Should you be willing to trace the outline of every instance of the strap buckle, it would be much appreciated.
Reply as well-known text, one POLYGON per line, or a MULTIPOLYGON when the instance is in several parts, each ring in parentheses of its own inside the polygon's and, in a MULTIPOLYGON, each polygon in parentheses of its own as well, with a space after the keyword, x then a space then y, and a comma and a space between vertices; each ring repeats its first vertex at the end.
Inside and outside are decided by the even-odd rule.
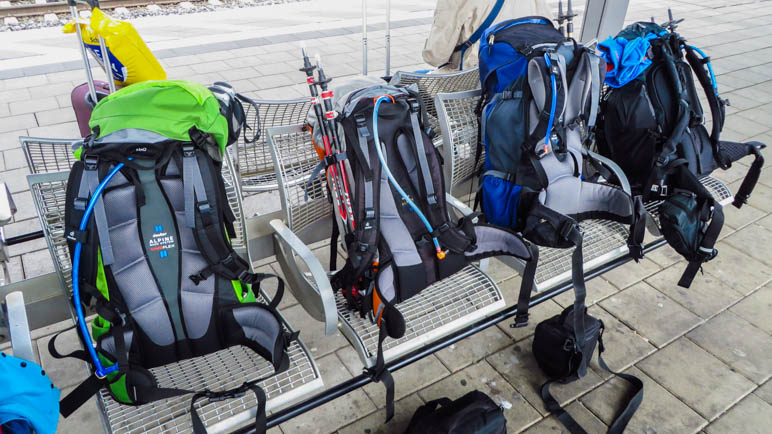
POLYGON ((418 103, 417 99, 413 98, 409 98, 407 101, 409 105, 411 113, 416 113, 419 111, 420 107, 419 103, 418 103))
POLYGON ((528 324, 529 314, 527 313, 517 313, 515 318, 515 322, 512 324, 510 324, 510 328, 519 328, 526 327, 528 324))
POLYGON ((201 214, 208 214, 212 212, 212 208, 208 200, 204 200, 206 201, 200 201, 196 204, 198 209, 201 214))
POLYGON ((238 388, 233 390, 220 392, 214 392, 208 390, 204 392, 205 396, 209 401, 210 403, 222 401, 229 399, 238 398, 243 397, 246 393, 245 386, 243 385, 238 388))
POLYGON ((85 170, 97 170, 98 163, 99 161, 99 157, 97 156, 88 155, 84 158, 83 162, 84 161, 85 170))
POLYGON ((569 235, 575 230, 579 230, 581 232, 579 225, 575 221, 569 220, 564 220, 561 224, 558 230, 559 235, 564 239, 569 239, 569 235))
POLYGON ((195 150, 194 146, 190 145, 183 145, 182 148, 183 153, 183 157, 194 157, 195 155, 195 150))
POLYGON ((355 118, 357 132, 361 137, 365 137, 365 138, 370 136, 369 130, 367 129, 367 125, 365 117, 361 115, 356 115, 355 118))

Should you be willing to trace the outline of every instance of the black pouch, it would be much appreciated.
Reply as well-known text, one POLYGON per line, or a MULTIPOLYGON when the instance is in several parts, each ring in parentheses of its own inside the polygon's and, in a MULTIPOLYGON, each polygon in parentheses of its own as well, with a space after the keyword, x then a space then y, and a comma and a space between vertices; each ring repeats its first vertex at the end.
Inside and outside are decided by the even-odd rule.
POLYGON ((536 327, 532 350, 539 366, 551 379, 541 386, 541 395, 547 410, 555 415, 562 424, 573 434, 586 434, 585 430, 565 411, 551 394, 549 388, 554 383, 570 383, 585 376, 596 346, 599 347, 599 363, 602 368, 630 383, 635 388, 625 408, 615 419, 609 429, 608 433, 622 433, 643 399, 643 384, 640 379, 631 375, 615 372, 609 369, 600 354, 605 350, 602 339, 604 326, 602 321, 587 314, 582 293, 580 302, 566 308, 561 314, 548 319, 540 323, 536 327), (575 317, 580 311, 581 317, 575 317))
POLYGON ((410 422, 405 434, 506 434, 506 421, 502 409, 485 393, 475 390, 454 401, 446 398, 430 401, 417 409, 410 422))

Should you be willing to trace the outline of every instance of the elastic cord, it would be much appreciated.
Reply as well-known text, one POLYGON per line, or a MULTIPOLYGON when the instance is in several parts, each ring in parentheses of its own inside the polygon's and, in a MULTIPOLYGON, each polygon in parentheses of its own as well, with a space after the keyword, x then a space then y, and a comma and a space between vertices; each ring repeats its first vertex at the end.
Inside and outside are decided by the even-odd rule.
MULTIPOLYGON (((104 378, 108 374, 118 371, 118 364, 116 363, 107 368, 103 367, 101 361, 97 356, 96 351, 91 343, 91 337, 88 331, 80 301, 79 292, 79 270, 82 247, 82 242, 77 242, 74 249, 72 273, 73 298, 80 331, 84 339, 84 343, 96 368, 95 375, 100 378, 104 378)), ((106 186, 124 165, 123 163, 118 163, 101 182, 93 193, 90 199, 80 223, 79 228, 80 232, 86 230, 87 224, 97 200, 100 196, 106 186)))
MULTIPOLYGON (((382 95, 376 99, 373 114, 373 132, 376 143, 376 150, 383 169, 392 185, 416 214, 417 214, 430 233, 434 233, 434 230, 428 220, 415 203, 411 200, 409 196, 400 186, 390 171, 388 166, 382 153, 378 130, 378 112, 381 102, 394 98, 388 95, 382 95)), ((436 237, 434 235, 432 239, 439 256, 442 252, 440 245, 436 237)))

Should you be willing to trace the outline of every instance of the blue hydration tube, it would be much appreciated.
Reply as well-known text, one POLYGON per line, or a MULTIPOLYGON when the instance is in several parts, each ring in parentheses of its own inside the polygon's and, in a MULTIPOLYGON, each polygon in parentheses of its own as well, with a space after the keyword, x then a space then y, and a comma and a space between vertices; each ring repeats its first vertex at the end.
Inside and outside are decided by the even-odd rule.
MULTIPOLYGON (((718 96, 718 92, 716 79, 714 73, 711 62, 708 60, 707 65, 713 89, 714 89, 714 94, 718 96)), ((709 58, 700 48, 690 45, 688 46, 701 55, 703 59, 709 58)))
MULTIPOLYGON (((95 375, 100 379, 111 373, 118 371, 118 364, 116 363, 106 368, 103 367, 91 342, 91 338, 85 320, 80 301, 79 290, 79 270, 82 246, 82 242, 77 242, 74 249, 72 269, 72 275, 73 297, 79 328, 92 360, 96 368, 95 375)), ((86 230, 87 224, 97 200, 100 196, 106 186, 124 165, 123 163, 118 163, 99 184, 89 201, 79 226, 80 231, 86 230)))
MULTIPOLYGON (((554 117, 555 113, 557 100, 556 87, 556 81, 555 74, 552 74, 550 70, 551 87, 552 89, 551 101, 551 105, 550 112, 547 129, 545 137, 545 148, 550 145, 550 138, 553 126, 554 117)), ((548 52, 544 54, 545 63, 548 69, 551 69, 551 63, 548 52)))
MULTIPOLYGON (((390 171, 388 166, 382 153, 380 140, 378 132, 378 112, 380 104, 385 100, 391 100, 391 96, 383 95, 376 99, 373 114, 373 132, 375 140, 375 146, 379 160, 386 175, 392 185, 421 220, 426 227, 429 233, 434 233, 434 230, 429 221, 415 203, 411 200, 409 196, 398 183, 390 171)), ((438 239, 434 236, 432 238, 438 259, 443 259, 445 255, 440 246, 438 239)))

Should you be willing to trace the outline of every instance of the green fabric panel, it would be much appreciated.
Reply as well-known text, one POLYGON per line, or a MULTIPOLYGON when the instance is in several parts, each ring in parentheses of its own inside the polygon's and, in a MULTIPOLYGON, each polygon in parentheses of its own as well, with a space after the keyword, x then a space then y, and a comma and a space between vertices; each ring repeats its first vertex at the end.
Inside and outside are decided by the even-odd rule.
POLYGON ((119 130, 131 128, 153 131, 175 140, 190 141, 188 130, 193 126, 204 132, 212 134, 223 153, 227 144, 228 136, 228 122, 220 113, 219 103, 210 90, 202 85, 182 80, 159 80, 142 82, 125 87, 102 99, 93 110, 89 124, 89 128, 99 127, 99 138, 119 130))
MULTIPOLYGON (((126 379, 125 374, 112 373, 108 375, 107 380, 114 381, 117 375, 121 375, 119 379, 109 385, 110 390, 120 403, 131 404, 134 402, 128 396, 125 379, 126 379)), ((92 322, 92 335, 94 340, 98 340, 103 335, 109 331, 110 327, 110 323, 97 315, 92 322)), ((105 368, 114 364, 99 353, 97 353, 98 357, 105 368)))
POLYGON ((97 257, 98 261, 98 266, 96 280, 96 287, 105 298, 109 302, 109 291, 106 280, 106 277, 102 261, 101 252, 98 247, 97 257))
POLYGON ((109 331, 111 324, 103 318, 98 315, 92 320, 92 336, 95 341, 99 339, 103 335, 109 331))

